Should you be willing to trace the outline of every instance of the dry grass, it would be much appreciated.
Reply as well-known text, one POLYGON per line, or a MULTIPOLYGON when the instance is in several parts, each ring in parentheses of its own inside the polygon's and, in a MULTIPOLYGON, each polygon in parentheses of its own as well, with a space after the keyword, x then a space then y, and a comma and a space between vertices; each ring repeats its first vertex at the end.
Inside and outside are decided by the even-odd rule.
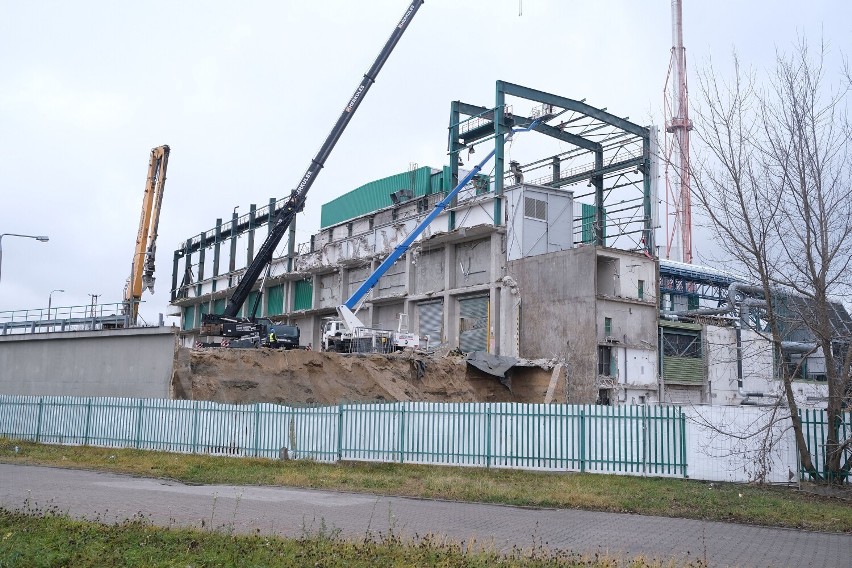
POLYGON ((551 566, 615 568, 620 567, 646 568, 686 566, 701 568, 706 565, 701 560, 659 562, 646 560, 641 557, 628 559, 598 555, 584 556, 566 551, 554 551, 543 548, 515 549, 505 554, 460 543, 428 538, 404 542, 392 534, 355 541, 342 540, 335 529, 322 525, 315 531, 306 530, 301 538, 289 539, 258 535, 234 535, 227 531, 206 531, 156 528, 141 515, 114 525, 74 520, 50 511, 13 512, 0 508, 0 566, 71 566, 82 568, 107 566, 144 567, 202 566, 237 567, 320 566, 324 567, 371 568, 378 566, 412 567, 427 566, 460 567, 542 567, 551 566))
POLYGON ((307 460, 283 461, 252 458, 234 458, 77 446, 56 446, 0 439, 0 462, 101 470, 203 484, 274 485, 538 507, 568 508, 738 522, 763 525, 852 533, 852 507, 844 500, 801 493, 789 488, 777 488, 673 479, 593 474, 545 473, 512 470, 346 462, 335 464, 323 464, 307 460))

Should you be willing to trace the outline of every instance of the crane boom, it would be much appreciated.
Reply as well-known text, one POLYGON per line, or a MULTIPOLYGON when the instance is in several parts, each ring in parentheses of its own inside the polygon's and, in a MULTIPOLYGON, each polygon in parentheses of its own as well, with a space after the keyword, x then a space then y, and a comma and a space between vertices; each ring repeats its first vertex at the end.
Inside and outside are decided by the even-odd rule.
POLYGON ((274 251, 289 227, 297 213, 303 210, 307 194, 328 157, 384 64, 424 0, 414 0, 410 4, 376 59, 355 90, 317 154, 312 160, 301 180, 292 191, 282 210, 277 215, 266 239, 259 249, 257 255, 247 268, 242 278, 229 299, 222 316, 210 314, 205 315, 205 322, 213 323, 222 317, 227 318, 235 318, 246 300, 260 275, 272 259, 274 251))
POLYGON ((137 324, 139 305, 143 290, 147 288, 152 294, 154 287, 154 267, 159 218, 166 178, 166 173, 170 149, 168 145, 162 145, 151 150, 139 226, 131 269, 131 274, 125 286, 125 314, 129 316, 131 325, 137 324))
MULTIPOLYGON (((435 205, 433 209, 384 260, 350 297, 345 303, 337 308, 339 314, 350 333, 359 327, 364 327, 353 311, 364 296, 377 284, 379 280, 387 271, 408 249, 419 236, 431 223, 452 201, 463 187, 469 183, 495 154, 495 150, 493 149, 459 182, 460 183, 435 205)), ((537 119, 526 127, 509 130, 510 135, 521 132, 527 132, 535 128, 541 120, 537 119)))

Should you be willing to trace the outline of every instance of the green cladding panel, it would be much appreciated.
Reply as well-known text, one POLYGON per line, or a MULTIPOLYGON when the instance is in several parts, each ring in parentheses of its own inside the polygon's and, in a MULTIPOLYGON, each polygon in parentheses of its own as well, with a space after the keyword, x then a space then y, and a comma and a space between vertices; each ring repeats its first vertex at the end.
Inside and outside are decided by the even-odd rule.
POLYGON ((192 330, 195 326, 194 321, 195 309, 195 305, 191 306, 188 306, 183 309, 183 330, 192 330))
MULTIPOLYGON (((580 213, 581 217, 581 242, 585 244, 591 244, 595 242, 594 222, 596 215, 596 209, 594 205, 584 203, 580 203, 581 207, 580 213)), ((606 226, 604 226, 603 231, 604 240, 606 237, 606 226)), ((604 217, 606 220, 606 211, 604 208, 604 217)))
POLYGON ((259 293, 258 291, 252 291, 245 302, 242 309, 244 317, 257 317, 261 315, 261 308, 259 305, 257 312, 254 314, 251 313, 253 309, 259 293))
POLYGON ((219 315, 223 314, 226 306, 226 298, 219 298, 214 301, 213 308, 213 313, 219 315))
POLYGON ((704 363, 702 359, 686 357, 678 357, 664 356, 663 361, 664 374, 663 378, 666 383, 672 382, 677 383, 702 384, 704 380, 704 363))
POLYGON ((294 311, 303 310, 307 310, 312 308, 312 295, 313 297, 312 281, 300 280, 295 283, 294 303, 293 307, 294 311))
POLYGON ((283 313, 284 288, 283 284, 282 285, 274 286, 267 289, 267 308, 266 315, 278 315, 283 313))
POLYGON ((394 175, 370 182, 339 197, 323 205, 321 209, 321 227, 325 228, 393 205, 390 194, 403 189, 411 189, 415 197, 427 195, 433 191, 432 182, 432 168, 425 166, 415 170, 394 175))

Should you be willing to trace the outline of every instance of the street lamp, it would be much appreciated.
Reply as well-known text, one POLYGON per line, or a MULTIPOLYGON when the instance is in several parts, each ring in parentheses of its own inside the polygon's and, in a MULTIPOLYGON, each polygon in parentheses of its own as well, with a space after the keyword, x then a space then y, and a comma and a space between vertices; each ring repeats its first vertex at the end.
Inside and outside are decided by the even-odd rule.
POLYGON ((38 236, 18 234, 9 233, 0 234, 0 269, 2 266, 2 238, 5 236, 12 236, 26 238, 32 238, 37 240, 41 242, 45 242, 49 241, 49 236, 38 236))
MULTIPOLYGON (((48 320, 50 320, 52 316, 51 315, 52 297, 52 293, 57 292, 58 292, 64 293, 66 291, 62 289, 55 289, 50 292, 49 296, 48 311, 48 320)), ((51 326, 51 330, 52 328, 54 326, 51 326)))

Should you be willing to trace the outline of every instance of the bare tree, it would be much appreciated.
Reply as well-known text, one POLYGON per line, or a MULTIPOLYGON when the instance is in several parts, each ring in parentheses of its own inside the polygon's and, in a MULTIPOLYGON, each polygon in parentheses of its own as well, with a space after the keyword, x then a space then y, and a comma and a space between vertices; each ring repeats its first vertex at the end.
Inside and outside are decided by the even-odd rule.
POLYGON ((837 310, 838 299, 848 297, 852 276, 849 271, 852 255, 852 165, 850 153, 852 126, 847 113, 851 81, 845 67, 840 88, 828 86, 823 68, 828 53, 824 45, 813 55, 806 41, 801 39, 790 54, 778 53, 766 87, 759 89, 755 73, 744 73, 735 54, 733 79, 722 83, 710 66, 700 73, 696 130, 700 142, 698 158, 692 172, 696 200, 710 221, 710 227, 725 256, 732 260, 762 288, 764 303, 760 307, 766 334, 774 349, 783 391, 783 399, 790 414, 801 463, 812 478, 839 482, 849 474, 850 463, 842 459, 852 440, 841 440, 842 413, 852 391, 852 353, 852 323, 845 320, 845 310, 837 310), (799 342, 797 347, 807 355, 819 353, 824 357, 828 385, 826 459, 823 471, 818 471, 804 437, 792 383, 799 366, 784 364, 791 326, 805 330, 812 343, 799 342))

